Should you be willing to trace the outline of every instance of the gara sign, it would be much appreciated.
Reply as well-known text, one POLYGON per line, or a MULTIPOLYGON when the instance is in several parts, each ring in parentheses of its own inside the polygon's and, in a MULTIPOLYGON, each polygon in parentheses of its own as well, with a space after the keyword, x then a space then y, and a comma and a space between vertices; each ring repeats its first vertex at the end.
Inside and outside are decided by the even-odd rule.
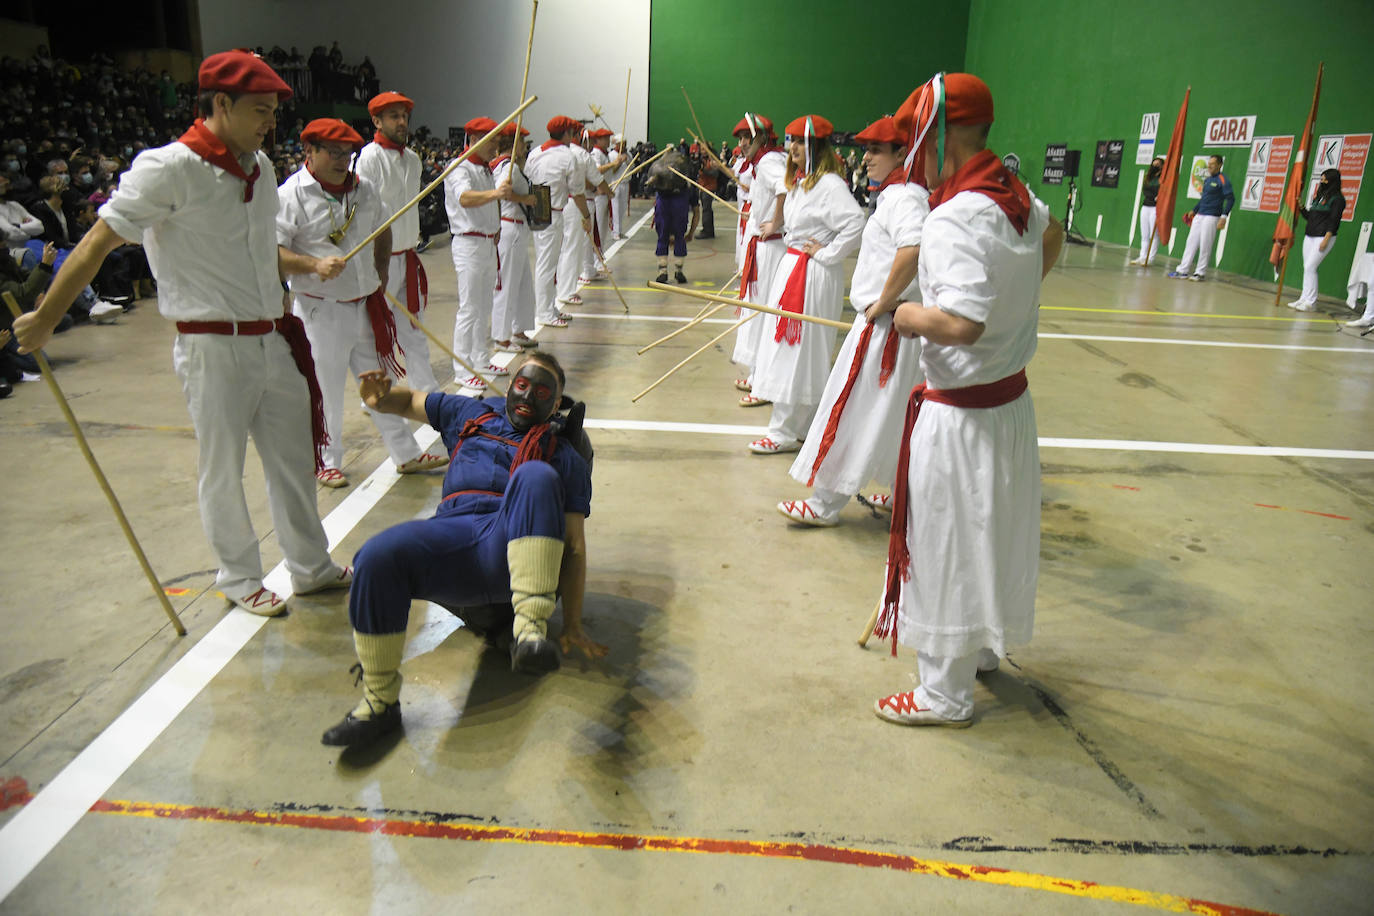
POLYGON ((1228 146, 1251 146, 1254 136, 1257 116, 1239 116, 1212 118, 1208 119, 1203 141, 1203 147, 1228 146))

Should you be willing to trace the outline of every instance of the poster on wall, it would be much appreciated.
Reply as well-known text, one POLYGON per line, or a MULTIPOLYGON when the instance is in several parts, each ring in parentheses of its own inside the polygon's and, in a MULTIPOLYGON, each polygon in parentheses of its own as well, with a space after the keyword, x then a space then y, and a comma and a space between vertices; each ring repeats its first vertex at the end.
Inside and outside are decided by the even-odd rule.
POLYGON ((1194 155, 1189 172, 1189 179, 1187 189, 1187 196, 1192 199, 1200 200, 1203 183, 1209 174, 1207 162, 1210 156, 1204 155, 1194 155))
POLYGON ((1207 147, 1226 146, 1251 146, 1255 131, 1257 115, 1209 118, 1205 129, 1203 146, 1207 147))
POLYGON ((1067 143, 1049 143, 1046 147, 1045 157, 1041 183, 1058 185, 1062 184, 1065 176, 1065 169, 1067 153, 1067 143))
POLYGON ((1241 209, 1269 213, 1279 212, 1285 179, 1291 158, 1294 139, 1292 135, 1279 137, 1256 137, 1252 143, 1245 179, 1241 186, 1239 205, 1241 209))
POLYGON ((1118 185, 1125 142, 1124 140, 1097 140, 1091 183, 1093 187, 1117 188, 1118 185))
POLYGON ((1342 193, 1346 201, 1346 208, 1342 218, 1344 222, 1352 222, 1368 156, 1372 134, 1321 135, 1314 145, 1311 171, 1306 201, 1310 204, 1323 171, 1329 168, 1337 168, 1341 174, 1342 193))
POLYGON ((1139 142, 1136 153, 1135 164, 1148 166, 1152 162, 1158 131, 1160 113, 1145 113, 1142 118, 1139 142))

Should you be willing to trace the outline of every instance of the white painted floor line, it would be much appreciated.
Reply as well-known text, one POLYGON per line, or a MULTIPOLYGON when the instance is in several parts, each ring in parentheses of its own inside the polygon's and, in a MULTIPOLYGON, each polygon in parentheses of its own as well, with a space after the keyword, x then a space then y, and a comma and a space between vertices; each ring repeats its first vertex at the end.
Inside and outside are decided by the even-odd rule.
MULTIPOLYGON (((1374 460, 1374 451, 1231 445, 1177 442, 1042 437, 1038 440, 1041 448, 1208 454, 1259 457, 1284 457, 1374 460)), ((766 427, 744 425, 587 418, 585 427, 591 429, 747 436, 755 436, 766 432, 766 427)))
POLYGON ((1295 351, 1306 351, 1374 354, 1374 347, 1354 347, 1253 343, 1167 338, 1089 335, 1049 333, 1041 332, 1037 336, 1041 339, 1075 340, 1109 342, 1165 344, 1189 346, 1295 351))
MULTIPOLYGON (((269 620, 234 608, 90 744, 0 830, 0 900, 6 898, 165 729, 269 620)), ((335 548, 400 479, 389 459, 360 484, 322 521, 331 550, 335 548)), ((267 588, 285 596, 290 593, 289 575, 282 562, 264 578, 267 588)), ((415 433, 417 444, 425 451, 439 438, 437 431, 426 427, 415 433)))
MULTIPOLYGON (((614 321, 664 322, 679 324, 684 324, 691 320, 693 316, 689 315, 679 316, 663 316, 615 313, 599 313, 577 312, 573 317, 614 321)), ((738 319, 728 319, 708 318, 700 320, 697 324, 734 324, 738 319)))

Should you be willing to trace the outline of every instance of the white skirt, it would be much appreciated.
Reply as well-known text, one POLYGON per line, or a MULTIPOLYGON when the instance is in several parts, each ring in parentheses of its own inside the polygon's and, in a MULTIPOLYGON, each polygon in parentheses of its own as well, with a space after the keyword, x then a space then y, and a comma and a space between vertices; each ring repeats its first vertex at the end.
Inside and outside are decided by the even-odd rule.
MULTIPOLYGON (((894 370, 886 385, 879 387, 882 356, 893 317, 891 312, 878 317, 858 375, 837 425, 834 442, 816 473, 813 486, 853 496, 871 481, 888 488, 894 481, 907 402, 912 388, 922 380, 919 338, 899 338, 894 370)), ((789 474, 803 484, 811 485, 812 469, 831 414, 847 380, 860 338, 867 323, 863 314, 857 315, 831 371, 812 425, 789 474)))
POLYGON ((1008 648, 1031 641, 1038 572, 1040 528, 1040 473, 1035 416, 1029 391, 1009 404, 987 409, 964 409, 926 401, 911 436, 907 537, 911 558, 911 580, 902 583, 899 624, 900 642, 924 654, 960 658, 985 647, 1003 656, 1008 648))
MULTIPOLYGON (((787 248, 780 238, 769 242, 759 242, 756 247, 757 278, 745 292, 744 300, 761 304, 768 304, 771 282, 777 265, 787 248)), ((757 348, 768 316, 761 315, 741 326, 737 333, 735 346, 731 361, 752 370, 757 358, 757 348)), ((743 317, 747 314, 756 314, 740 308, 738 317, 743 317)), ((741 266, 744 250, 747 245, 741 249, 741 266)))
MULTIPOLYGON (((770 314, 761 314, 749 324, 762 324, 753 375, 752 393, 757 397, 776 402, 810 405, 819 403, 824 392, 834 347, 835 329, 803 321, 800 340, 795 346, 775 340, 778 322, 786 320, 770 314)), ((832 319, 840 318, 843 303, 844 279, 840 266, 826 267, 812 259, 807 262, 806 286, 803 314, 832 319)), ((776 308, 798 255, 786 251, 774 271, 766 304, 776 308)))

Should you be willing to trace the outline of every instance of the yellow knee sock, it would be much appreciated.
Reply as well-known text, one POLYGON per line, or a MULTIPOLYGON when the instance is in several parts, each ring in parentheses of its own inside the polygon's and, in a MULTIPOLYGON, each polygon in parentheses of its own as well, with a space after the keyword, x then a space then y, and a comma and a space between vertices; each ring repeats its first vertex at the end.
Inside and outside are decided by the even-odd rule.
POLYGON ((401 663, 406 636, 405 632, 386 634, 366 634, 354 630, 355 649, 362 668, 361 680, 364 690, 362 699, 353 711, 353 717, 360 719, 369 719, 381 714, 385 709, 399 701, 402 679, 399 669, 401 663))
POLYGON ((507 554, 514 613, 513 636, 517 642, 532 638, 543 638, 546 634, 546 622, 554 610, 564 545, 561 539, 537 536, 514 539, 508 545, 507 554))

